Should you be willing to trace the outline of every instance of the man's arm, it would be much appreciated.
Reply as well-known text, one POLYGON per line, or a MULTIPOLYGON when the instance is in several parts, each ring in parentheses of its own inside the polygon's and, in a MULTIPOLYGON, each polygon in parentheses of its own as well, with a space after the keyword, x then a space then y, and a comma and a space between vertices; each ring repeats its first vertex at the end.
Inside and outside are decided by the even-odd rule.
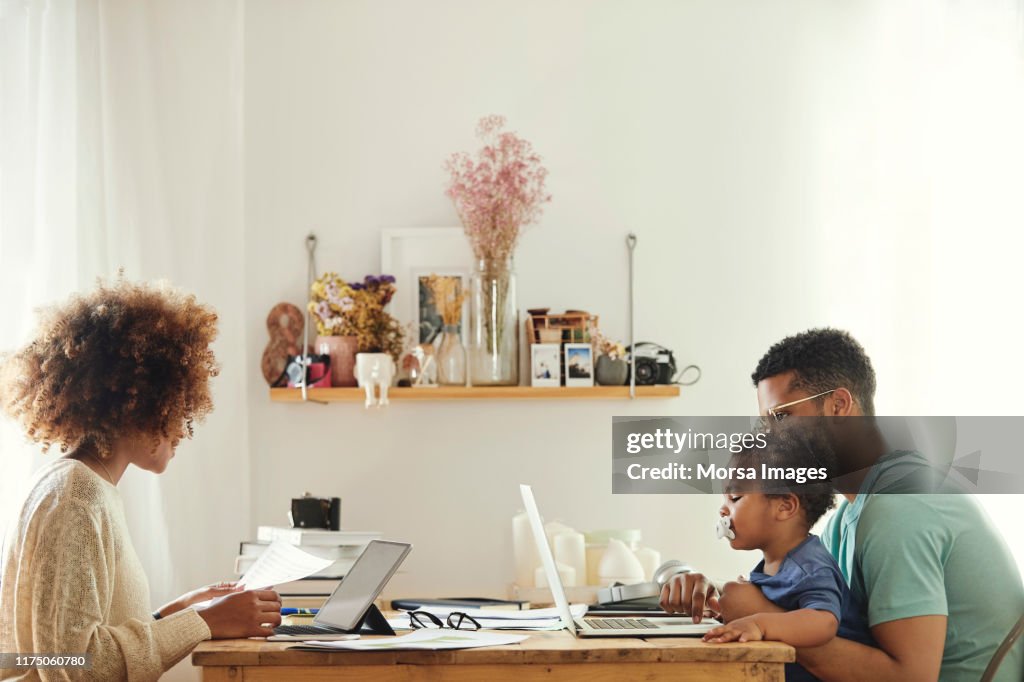
MULTIPOLYGON (((874 682, 886 682, 890 680, 935 680, 938 676, 943 654, 947 621, 945 616, 931 615, 888 621, 870 629, 880 649, 837 637, 824 646, 797 649, 797 660, 813 674, 826 682, 843 682, 870 679, 874 682)), ((723 619, 726 623, 759 613, 782 612, 780 608, 765 598, 758 587, 748 583, 727 583, 719 600, 723 619)))
POLYGON ((871 628, 871 632, 880 648, 871 647, 838 637, 822 647, 797 649, 797 661, 814 675, 828 682, 853 682, 870 678, 874 682, 896 682, 937 679, 940 671, 946 632, 947 616, 929 615, 890 621, 871 628))

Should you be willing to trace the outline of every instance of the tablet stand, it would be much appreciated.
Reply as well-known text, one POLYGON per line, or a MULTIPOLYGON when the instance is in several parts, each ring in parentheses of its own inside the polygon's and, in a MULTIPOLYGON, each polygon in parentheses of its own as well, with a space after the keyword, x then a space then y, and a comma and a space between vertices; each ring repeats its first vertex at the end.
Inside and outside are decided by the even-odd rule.
POLYGON ((371 604, 355 627, 350 631, 354 633, 386 635, 397 635, 392 627, 388 624, 387 620, 375 604, 371 604))

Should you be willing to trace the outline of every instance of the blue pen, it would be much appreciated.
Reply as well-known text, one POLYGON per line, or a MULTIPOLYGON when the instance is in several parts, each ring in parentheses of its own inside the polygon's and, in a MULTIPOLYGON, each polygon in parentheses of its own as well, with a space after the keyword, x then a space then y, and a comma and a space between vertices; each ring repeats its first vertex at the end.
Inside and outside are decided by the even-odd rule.
POLYGON ((315 608, 299 608, 285 607, 280 610, 281 615, 314 615, 318 613, 319 609, 315 608))

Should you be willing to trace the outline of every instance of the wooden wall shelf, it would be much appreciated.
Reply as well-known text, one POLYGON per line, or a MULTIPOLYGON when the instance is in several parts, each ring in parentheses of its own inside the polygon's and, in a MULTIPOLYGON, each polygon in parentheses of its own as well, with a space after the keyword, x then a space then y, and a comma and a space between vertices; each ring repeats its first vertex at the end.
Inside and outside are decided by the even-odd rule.
MULTIPOLYGON (((491 387, 464 387, 441 386, 433 388, 389 388, 389 398, 397 401, 416 400, 465 400, 488 399, 510 400, 533 399, 596 399, 629 400, 629 386, 559 387, 501 386, 491 387)), ((366 393, 360 388, 322 388, 308 390, 309 399, 329 402, 363 402, 366 393)), ((636 386, 636 398, 673 398, 680 396, 680 387, 676 385, 636 386)), ((271 388, 270 395, 272 402, 302 402, 301 390, 293 388, 271 388)))

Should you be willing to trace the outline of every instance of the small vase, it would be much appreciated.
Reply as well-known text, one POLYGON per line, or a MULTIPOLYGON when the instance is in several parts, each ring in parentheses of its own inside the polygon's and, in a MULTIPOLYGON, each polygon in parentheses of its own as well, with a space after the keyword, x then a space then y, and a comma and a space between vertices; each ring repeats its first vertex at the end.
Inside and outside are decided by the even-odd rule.
POLYGON ((442 332, 441 339, 436 356, 438 368, 438 380, 441 385, 466 386, 466 352, 461 342, 458 325, 445 325, 442 332))
POLYGON ((624 359, 612 359, 606 355, 602 355, 597 358, 595 373, 597 383, 601 385, 612 386, 622 386, 627 382, 628 376, 628 365, 624 359))
POLYGON ((355 357, 358 347, 356 336, 317 336, 314 345, 318 353, 329 355, 331 360, 331 387, 353 387, 357 385, 354 372, 355 364, 355 357))
POLYGON ((473 386, 496 385, 518 385, 518 311, 516 305, 515 278, 511 260, 498 262, 481 258, 471 278, 471 317, 469 347, 470 380, 473 386))

